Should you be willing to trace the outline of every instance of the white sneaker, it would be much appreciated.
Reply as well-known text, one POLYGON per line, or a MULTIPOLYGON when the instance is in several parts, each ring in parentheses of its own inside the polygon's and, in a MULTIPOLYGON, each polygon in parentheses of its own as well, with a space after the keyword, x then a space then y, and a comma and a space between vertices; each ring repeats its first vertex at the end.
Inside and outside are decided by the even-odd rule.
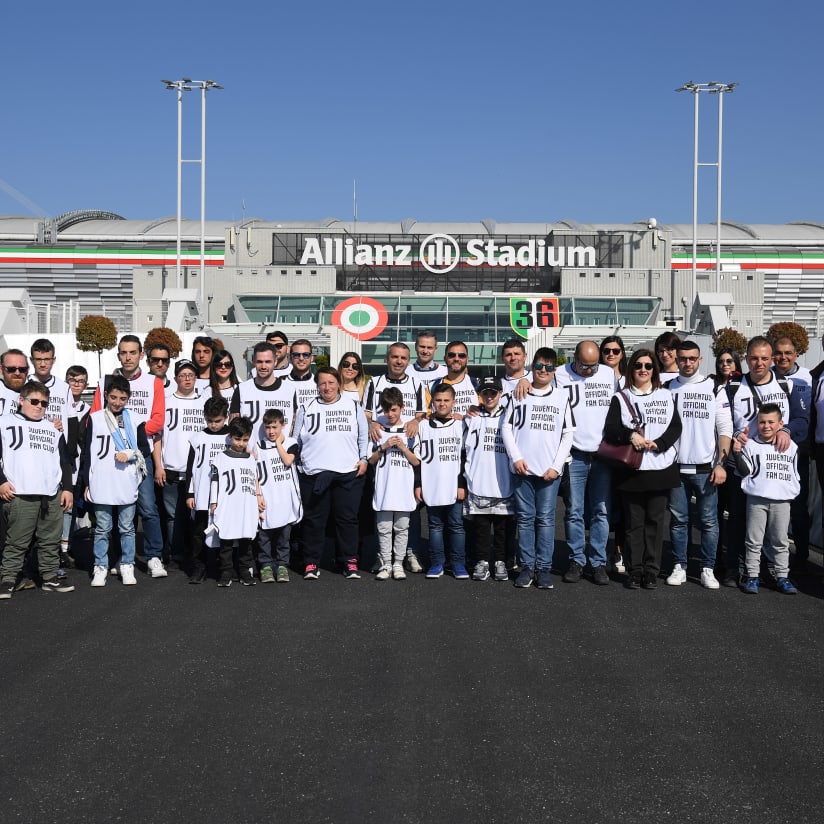
POLYGON ((674 566, 672 573, 666 580, 666 584, 672 586, 678 586, 686 582, 687 578, 686 572, 679 563, 674 566))
POLYGON ((719 589, 720 585, 714 574, 713 568, 703 568, 701 574, 701 582, 702 586, 708 589, 719 589))
POLYGON ((416 556, 413 552, 408 552, 406 557, 408 568, 411 573, 423 573, 423 568, 420 563, 416 556))
POLYGON ((91 583, 91 587, 102 587, 106 585, 108 571, 106 566, 94 566, 93 575, 91 583))
POLYGON ((395 562, 392 566, 392 575, 395 580, 403 580, 407 578, 402 562, 395 562))
POLYGON ((158 578, 167 577, 167 571, 163 566, 161 559, 155 557, 148 560, 148 568, 151 578, 158 578))
POLYGON ((384 565, 379 570, 376 575, 376 580, 384 581, 390 579, 391 575, 391 567, 384 565))
POLYGON ((109 573, 111 576, 115 576, 116 577, 119 573, 118 566, 114 566, 110 568, 109 573))
POLYGON ((134 564, 121 564, 120 567, 121 580, 123 585, 136 585, 136 580, 134 572, 134 564))

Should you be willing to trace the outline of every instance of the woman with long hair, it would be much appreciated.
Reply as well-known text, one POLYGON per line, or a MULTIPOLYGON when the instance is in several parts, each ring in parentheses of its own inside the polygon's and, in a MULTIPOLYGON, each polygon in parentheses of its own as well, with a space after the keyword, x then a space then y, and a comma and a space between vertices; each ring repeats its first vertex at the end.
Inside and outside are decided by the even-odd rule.
POLYGON ((365 374, 361 356, 354 352, 350 351, 343 354, 338 365, 338 371, 341 381, 341 393, 354 399, 363 405, 363 400, 367 383, 369 379, 365 374))
POLYGON ((675 378, 679 372, 677 362, 677 347, 681 340, 678 335, 671 331, 667 331, 658 336, 655 341, 654 349, 659 371, 659 378, 663 386, 671 380, 675 378))
POLYGON ((731 380, 740 379, 742 375, 740 357, 736 351, 730 348, 723 348, 716 354, 715 367, 715 373, 709 376, 715 380, 716 389, 722 386, 727 386, 731 380))
POLYGON ((611 335, 604 338, 601 342, 600 347, 600 363, 604 364, 612 368, 618 377, 623 377, 626 371, 627 358, 624 343, 621 337, 617 335, 611 335))
POLYGON ((639 469, 619 468, 614 471, 614 482, 622 497, 625 529, 624 562, 628 571, 627 588, 655 589, 660 570, 665 518, 670 490, 680 483, 676 445, 681 433, 682 426, 671 392, 662 386, 655 355, 648 348, 634 351, 628 362, 625 389, 613 396, 604 426, 604 437, 607 442, 622 445, 629 444, 642 455, 639 469), (636 428, 634 418, 641 425, 636 428))
POLYGON ((215 397, 221 396, 230 401, 239 382, 233 357, 226 349, 220 349, 214 353, 211 363, 209 384, 210 388, 210 396, 215 397))

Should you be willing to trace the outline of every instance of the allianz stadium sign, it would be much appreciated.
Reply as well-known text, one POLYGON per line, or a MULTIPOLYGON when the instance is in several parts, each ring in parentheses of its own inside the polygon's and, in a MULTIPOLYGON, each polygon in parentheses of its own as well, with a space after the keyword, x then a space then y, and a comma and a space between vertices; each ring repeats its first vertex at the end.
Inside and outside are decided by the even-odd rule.
POLYGON ((535 267, 559 267, 586 268, 595 266, 596 254, 593 246, 549 246, 543 239, 534 238, 521 245, 502 244, 491 238, 476 238, 464 242, 463 248, 453 236, 445 233, 429 234, 417 244, 389 243, 384 244, 372 243, 356 244, 352 238, 307 238, 299 265, 338 266, 411 266, 418 264, 434 274, 446 274, 458 266, 487 267, 512 266, 535 267))

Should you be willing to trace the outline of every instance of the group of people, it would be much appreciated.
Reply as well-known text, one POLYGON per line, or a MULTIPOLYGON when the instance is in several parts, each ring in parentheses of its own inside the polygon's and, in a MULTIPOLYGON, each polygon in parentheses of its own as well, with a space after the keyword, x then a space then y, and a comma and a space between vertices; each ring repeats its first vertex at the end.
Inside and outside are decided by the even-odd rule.
POLYGON ((191 356, 173 362, 169 348, 125 334, 118 343, 119 369, 99 381, 90 407, 82 400, 88 377, 83 367, 69 367, 66 382, 52 375, 55 348, 46 338, 33 343, 29 357, 14 348, 0 356, 0 495, 3 525, 0 600, 39 583, 44 592, 71 592, 71 530, 85 511, 93 515, 93 587, 103 587, 116 573, 124 585, 135 585, 135 521, 141 518, 148 576, 166 578, 169 558, 181 564, 193 585, 215 577, 219 585, 288 582, 291 568, 316 581, 329 526, 334 531, 336 563, 346 578, 360 578, 362 538, 375 529, 379 553, 373 571, 377 580, 402 579, 410 572, 438 578, 510 581, 517 587, 553 588, 552 569, 562 566, 566 584, 586 578, 606 586, 618 574, 628 588, 656 588, 662 571, 664 530, 669 512, 672 553, 665 582, 673 587, 687 582, 690 524, 701 534, 698 578, 707 590, 724 584, 757 594, 763 557, 777 591, 793 595, 788 534, 793 534, 796 564, 805 562, 809 554, 808 465, 816 443, 824 443, 820 371, 800 369, 792 340, 751 339, 746 350, 746 375, 735 351, 719 351, 713 375, 704 375, 699 345, 667 331, 651 347, 628 352, 619 336, 580 341, 569 363, 560 364, 553 348, 539 348, 528 363, 524 341, 513 337, 500 348, 504 373, 470 377, 468 347, 460 340, 446 344, 443 364, 435 361, 438 343, 431 331, 418 333, 413 354, 403 341, 388 346, 385 374, 369 379, 358 352, 345 352, 338 365, 314 368, 312 343, 277 331, 253 347, 251 377, 240 381, 232 354, 209 337, 196 337, 191 356), (563 499, 567 559, 556 558, 555 514, 558 496, 563 499), (423 565, 422 520, 428 525, 428 564, 423 565))

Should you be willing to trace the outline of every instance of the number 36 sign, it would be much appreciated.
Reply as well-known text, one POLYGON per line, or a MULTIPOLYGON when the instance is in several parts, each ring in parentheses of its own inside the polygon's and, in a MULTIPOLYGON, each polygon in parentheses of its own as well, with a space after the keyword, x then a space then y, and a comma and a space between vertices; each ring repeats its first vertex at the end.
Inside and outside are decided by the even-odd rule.
POLYGON ((511 297, 510 302, 510 321, 512 329, 520 336, 524 338, 532 337, 544 329, 559 327, 559 307, 558 298, 552 297, 539 298, 535 297, 511 297))

